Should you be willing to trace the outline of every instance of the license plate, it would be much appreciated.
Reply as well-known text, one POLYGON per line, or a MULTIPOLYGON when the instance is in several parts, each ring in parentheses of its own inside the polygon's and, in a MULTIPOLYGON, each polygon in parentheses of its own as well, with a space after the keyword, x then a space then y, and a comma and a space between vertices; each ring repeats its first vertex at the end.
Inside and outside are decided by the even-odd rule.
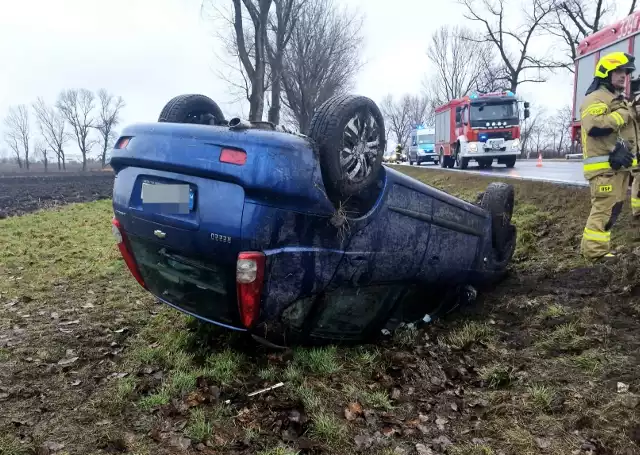
POLYGON ((195 203, 195 198, 193 189, 187 184, 164 184, 147 181, 143 181, 141 191, 141 199, 144 206, 151 205, 158 208, 160 212, 171 213, 188 213, 194 209, 195 203))
POLYGON ((498 142, 493 142, 492 145, 492 147, 494 150, 499 149, 501 148, 502 144, 498 142))

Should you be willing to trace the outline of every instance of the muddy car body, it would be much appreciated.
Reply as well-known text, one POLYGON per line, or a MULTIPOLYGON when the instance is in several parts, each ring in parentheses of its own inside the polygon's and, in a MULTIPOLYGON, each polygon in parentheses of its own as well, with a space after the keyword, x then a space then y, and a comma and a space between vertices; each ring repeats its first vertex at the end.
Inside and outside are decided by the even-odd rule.
POLYGON ((503 184, 491 184, 477 206, 431 187, 381 164, 384 147, 384 129, 378 109, 369 99, 349 96, 327 101, 315 116, 309 137, 273 130, 272 126, 224 120, 219 112, 187 114, 189 103, 167 121, 166 107, 158 123, 131 125, 124 130, 113 151, 111 164, 116 174, 113 196, 114 232, 127 265, 140 284, 162 302, 205 321, 280 342, 319 340, 360 341, 379 333, 393 321, 406 320, 408 314, 433 315, 442 309, 436 298, 444 289, 487 284, 502 276, 514 250, 515 229, 510 222, 514 190, 503 184), (182 185, 182 200, 156 200, 149 196, 175 187, 164 185, 182 185), (371 174, 352 179, 354 165, 335 166, 355 159, 369 165, 371 174), (334 158, 347 156, 347 148, 356 158, 334 158))

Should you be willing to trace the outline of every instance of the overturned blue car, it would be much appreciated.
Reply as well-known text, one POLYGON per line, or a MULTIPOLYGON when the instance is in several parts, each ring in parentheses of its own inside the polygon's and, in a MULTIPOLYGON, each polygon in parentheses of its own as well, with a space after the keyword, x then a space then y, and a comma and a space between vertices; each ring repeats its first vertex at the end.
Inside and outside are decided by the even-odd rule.
POLYGON ((113 231, 122 255, 133 277, 160 301, 201 320, 252 335, 256 339, 279 344, 331 341, 362 342, 407 322, 428 321, 451 310, 461 300, 455 296, 497 282, 504 274, 515 249, 516 229, 510 222, 515 199, 512 186, 491 182, 476 204, 467 203, 381 164, 386 143, 384 121, 376 104, 365 96, 339 95, 327 100, 315 113, 308 136, 299 135, 267 122, 250 122, 235 118, 226 121, 216 102, 202 95, 180 95, 168 102, 156 123, 128 125, 114 146, 110 163, 116 174, 113 195, 113 231))

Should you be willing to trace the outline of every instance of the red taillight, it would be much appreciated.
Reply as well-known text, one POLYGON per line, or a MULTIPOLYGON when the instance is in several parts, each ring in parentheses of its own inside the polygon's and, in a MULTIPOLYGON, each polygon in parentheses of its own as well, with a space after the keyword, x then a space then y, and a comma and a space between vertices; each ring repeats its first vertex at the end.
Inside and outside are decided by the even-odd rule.
POLYGON ((112 220, 112 231, 121 254, 128 268, 135 279, 142 287, 146 287, 133 256, 127 246, 127 240, 119 221, 114 217, 112 220))
POLYGON ((220 162, 238 165, 245 165, 247 157, 245 152, 241 150, 231 149, 225 148, 221 150, 220 158, 220 162))
POLYGON ((261 293, 264 280, 265 256, 262 252, 241 252, 238 256, 236 272, 237 294, 239 310, 242 323, 246 328, 250 328, 257 320, 260 312, 260 307, 261 293))
POLYGON ((121 149, 126 148, 132 138, 133 137, 122 136, 124 137, 120 137, 114 146, 115 149, 121 149))

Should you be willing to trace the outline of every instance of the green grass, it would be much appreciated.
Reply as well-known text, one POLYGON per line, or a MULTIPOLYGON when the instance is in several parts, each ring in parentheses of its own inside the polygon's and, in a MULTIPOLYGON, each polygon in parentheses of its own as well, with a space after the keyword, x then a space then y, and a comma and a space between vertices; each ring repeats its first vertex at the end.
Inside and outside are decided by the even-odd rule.
POLYGON ((361 402, 364 406, 369 407, 387 410, 388 411, 394 409, 387 391, 368 391, 364 386, 352 384, 346 384, 344 387, 344 392, 348 400, 361 402))
POLYGON ((294 363, 304 370, 316 375, 323 376, 327 376, 335 373, 341 370, 342 366, 338 359, 336 346, 309 349, 301 348, 297 348, 294 352, 294 363))
POLYGON ((493 336, 493 332, 491 328, 488 324, 474 321, 464 323, 462 327, 452 330, 444 340, 445 344, 457 349, 462 349, 474 343, 487 342, 491 340, 493 336))
POLYGON ((502 364, 496 364, 483 367, 480 371, 480 376, 487 384, 491 388, 500 388, 509 387, 515 380, 513 368, 502 364))
POLYGON ((10 356, 11 355, 9 350, 2 348, 0 348, 0 361, 5 361, 9 360, 10 356))
POLYGON ((139 400, 139 404, 140 408, 147 411, 155 408, 161 406, 165 405, 169 403, 171 398, 170 392, 166 388, 162 388, 157 392, 147 396, 143 397, 139 400))
POLYGON ((469 443, 469 444, 458 445, 452 446, 447 448, 447 455, 495 455, 496 453, 492 448, 486 445, 482 444, 469 443))
POLYGON ((185 430, 185 434, 191 439, 195 441, 200 442, 207 440, 212 435, 212 426, 207 417, 203 408, 196 408, 191 410, 188 424, 185 430))
POLYGON ((8 435, 0 435, 0 455, 26 455, 32 453, 32 450, 27 446, 22 444, 16 439, 12 436, 8 435))
POLYGON ((556 393, 552 388, 544 385, 536 385, 529 387, 529 392, 532 402, 536 408, 546 412, 546 411, 550 410, 552 403, 556 393))
POLYGON ((562 306, 558 304, 551 304, 544 308, 538 315, 538 319, 544 320, 545 319, 552 319, 557 318, 563 316, 567 314, 567 310, 562 306))
POLYGON ((537 253, 539 247, 540 227, 551 220, 551 214, 540 210, 536 205, 524 203, 520 203, 515 205, 512 222, 517 228, 516 250, 514 256, 517 260, 527 258, 531 255, 537 253))
POLYGON ((243 363, 243 355, 228 349, 218 353, 208 356, 205 362, 206 368, 206 376, 211 379, 222 384, 230 384, 235 379, 236 379, 243 363))
POLYGON ((547 332, 543 334, 543 338, 536 344, 542 349, 548 351, 568 351, 580 349, 586 345, 587 338, 580 334, 581 329, 577 323, 573 322, 559 325, 551 332, 547 332))
POLYGON ((313 437, 334 447, 338 446, 344 443, 347 435, 347 429, 344 423, 333 414, 324 411, 318 413, 313 416, 313 420, 311 426, 310 433, 313 437))
POLYGON ((301 452, 293 450, 293 449, 283 446, 277 446, 279 447, 272 448, 265 450, 257 452, 257 455, 297 455, 301 453, 301 452))

